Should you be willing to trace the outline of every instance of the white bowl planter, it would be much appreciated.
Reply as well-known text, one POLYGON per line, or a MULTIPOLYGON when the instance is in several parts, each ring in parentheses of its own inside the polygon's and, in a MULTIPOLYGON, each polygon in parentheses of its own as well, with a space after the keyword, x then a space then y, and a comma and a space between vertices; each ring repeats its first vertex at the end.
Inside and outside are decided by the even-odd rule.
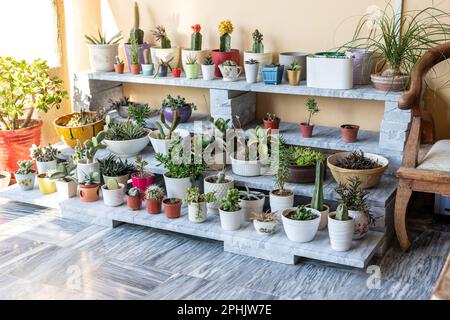
MULTIPOLYGON (((221 183, 212 183, 207 181, 213 176, 209 176, 204 179, 204 193, 216 192, 215 193, 217 199, 221 199, 225 197, 229 189, 235 188, 234 187, 234 181, 232 177, 227 176, 224 178, 228 181, 227 182, 221 183)), ((218 201, 216 202, 207 204, 208 212, 209 213, 217 214, 218 212, 219 207, 219 203, 218 201)))
POLYGON ((136 155, 144 149, 148 145, 149 141, 149 137, 148 135, 138 139, 120 141, 108 140, 103 140, 107 147, 107 149, 116 155, 121 158, 128 158, 136 155))
POLYGON ((245 74, 247 83, 256 83, 258 80, 258 76, 260 68, 258 67, 260 66, 259 63, 255 64, 244 63, 245 74))
POLYGON ((294 195, 291 191, 291 194, 287 196, 280 196, 273 193, 276 190, 272 191, 271 191, 269 196, 271 211, 275 212, 279 211, 280 212, 288 208, 289 208, 293 207, 294 203, 294 195))
POLYGON ((202 202, 204 203, 190 203, 188 206, 188 215, 189 221, 193 222, 194 223, 201 223, 206 221, 207 215, 207 209, 206 202, 202 202))
POLYGON ((203 65, 202 63, 201 67, 201 71, 203 79, 204 80, 213 80, 215 77, 215 65, 203 65))
POLYGON ((260 176, 261 174, 262 162, 259 160, 253 160, 249 161, 236 159, 235 160, 234 155, 230 155, 233 173, 242 176, 252 177, 255 176, 260 176))
POLYGON ((281 216, 283 225, 287 236, 289 240, 300 243, 309 242, 313 240, 318 230, 320 222, 320 212, 310 208, 306 208, 311 212, 316 215, 316 219, 305 221, 297 220, 293 220, 285 217, 285 213, 289 212, 290 210, 294 210, 298 209, 294 207, 284 210, 281 216))
POLYGON ((284 52, 279 54, 279 63, 280 65, 284 65, 284 70, 283 79, 286 83, 288 80, 287 73, 287 69, 289 68, 293 61, 297 61, 298 63, 301 67, 301 69, 302 67, 300 80, 306 80, 307 74, 307 67, 306 58, 309 54, 305 52, 284 52))
POLYGON ((328 228, 331 246, 332 249, 336 251, 347 251, 351 249, 352 243, 352 239, 355 225, 353 219, 348 220, 344 221, 337 220, 333 217, 335 217, 335 213, 330 213, 328 220, 328 228))
MULTIPOLYGON (((174 198, 185 199, 187 194, 186 193, 186 189, 192 187, 192 183, 190 179, 190 177, 182 178, 173 178, 167 177, 165 173, 164 175, 164 179, 167 193, 167 198, 174 198)), ((183 208, 187 205, 183 204, 183 208)))
MULTIPOLYGON (((156 153, 160 153, 164 155, 168 155, 170 148, 172 144, 172 140, 162 139, 158 139, 159 130, 154 130, 156 131, 152 131, 149 135, 150 141, 155 152, 156 153)), ((189 142, 190 134, 187 130, 181 129, 176 129, 173 133, 178 133, 185 143, 189 142)))
POLYGON ((231 212, 224 211, 219 209, 220 215, 220 220, 222 228, 226 231, 234 231, 240 229, 240 227, 242 219, 242 210, 231 212))
POLYGON ((368 233, 369 229, 369 221, 368 217, 366 213, 361 211, 348 210, 348 214, 350 218, 351 217, 354 222, 354 229, 353 238, 354 240, 358 240, 362 238, 368 233))
POLYGON ((77 190, 78 184, 74 181, 64 181, 56 180, 55 182, 58 195, 59 199, 69 199, 74 197, 77 196, 77 190))
POLYGON ((77 177, 78 181, 82 181, 85 180, 86 176, 87 176, 94 172, 100 172, 100 167, 99 163, 96 159, 95 161, 91 163, 87 163, 86 159, 82 159, 77 162, 77 171, 76 169, 77 177))
POLYGON ((251 59, 257 60, 259 63, 258 68, 258 72, 257 81, 261 81, 262 79, 262 75, 261 70, 263 66, 272 64, 273 60, 273 55, 271 52, 263 53, 254 53, 250 51, 245 51, 244 54, 244 66, 247 65, 245 62, 251 59))
POLYGON ((119 44, 108 44, 104 45, 88 45, 89 51, 89 56, 91 67, 94 71, 105 72, 114 71, 115 58, 118 53, 118 48, 119 44))
POLYGON ((353 88, 353 70, 354 58, 350 57, 330 58, 315 54, 317 55, 307 57, 307 86, 315 88, 336 89, 349 89, 353 88))
POLYGON ((251 217, 252 213, 259 213, 263 212, 263 209, 265 201, 265 197, 261 198, 263 199, 253 200, 246 200, 240 199, 240 206, 242 210, 243 214, 243 219, 247 221, 249 221, 251 217))
MULTIPOLYGON (((203 62, 205 57, 209 54, 209 50, 198 50, 182 49, 182 62, 183 70, 185 70, 186 61, 188 57, 196 58, 197 60, 197 62, 200 66, 203 62)), ((199 74, 203 73, 202 72, 200 69, 199 74)))
MULTIPOLYGON (((321 217, 319 226, 319 230, 322 230, 326 228, 327 227, 329 212, 330 212, 330 208, 326 205, 324 205, 325 209, 326 210, 320 211, 321 217)), ((307 208, 309 208, 312 206, 310 205, 306 205, 307 208)))
POLYGON ((165 61, 167 61, 171 58, 173 57, 173 60, 168 64, 172 67, 170 68, 174 68, 178 67, 179 63, 180 53, 180 49, 177 47, 169 48, 151 47, 151 59, 155 66, 157 66, 160 60, 161 59, 165 61))
POLYGON ((37 171, 38 169, 38 174, 43 174, 47 173, 48 170, 56 170, 57 166, 57 160, 53 160, 46 162, 36 161, 37 171))
POLYGON ((123 184, 119 184, 119 189, 110 190, 106 188, 108 186, 104 185, 102 187, 102 192, 103 198, 105 205, 113 207, 119 206, 123 204, 124 200, 125 191, 125 187, 123 184))
POLYGON ((273 221, 269 222, 263 222, 255 220, 253 220, 253 224, 256 231, 259 235, 263 236, 267 236, 271 235, 276 232, 276 227, 278 223, 273 221))

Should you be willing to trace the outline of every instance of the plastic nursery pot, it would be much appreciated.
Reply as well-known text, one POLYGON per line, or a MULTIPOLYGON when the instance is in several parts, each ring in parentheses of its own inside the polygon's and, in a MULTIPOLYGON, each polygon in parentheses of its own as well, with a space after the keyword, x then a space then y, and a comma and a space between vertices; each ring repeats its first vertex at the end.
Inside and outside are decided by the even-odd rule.
POLYGON ((130 66, 130 70, 132 74, 136 74, 134 75, 140 74, 140 65, 138 64, 131 64, 130 66))
POLYGON ((345 125, 341 125, 341 130, 342 138, 345 143, 351 143, 356 141, 357 139, 358 132, 360 127, 356 125, 348 124, 343 124, 345 125))
POLYGON ((264 127, 266 129, 272 129, 276 130, 279 129, 280 121, 280 119, 272 120, 274 121, 269 120, 266 118, 263 119, 264 127))
POLYGON ((153 199, 146 199, 146 204, 147 212, 150 214, 160 214, 161 212, 162 203, 162 199, 155 200, 153 199))
POLYGON ((168 198, 163 201, 164 210, 167 217, 167 218, 171 219, 175 219, 180 217, 181 215, 181 210, 182 202, 180 199, 176 198, 168 198))
POLYGON ((311 138, 313 133, 314 125, 312 124, 304 123, 300 123, 300 127, 302 136, 304 138, 311 138))
POLYGON ((179 78, 181 75, 181 69, 179 68, 173 68, 172 73, 173 77, 175 78, 179 78))
POLYGON ((182 123, 186 123, 190 118, 192 114, 192 110, 191 105, 187 104, 182 107, 176 109, 176 111, 172 110, 170 107, 166 107, 163 109, 164 115, 167 121, 172 123, 174 116, 175 112, 177 113, 180 118, 180 122, 182 123))
POLYGON ((134 210, 140 210, 142 207, 142 200, 141 196, 133 196, 127 195, 127 204, 129 209, 134 210))
POLYGON ((80 185, 79 190, 80 188, 79 192, 80 200, 83 202, 94 202, 99 200, 99 186, 98 184, 94 184, 92 185, 80 185))
POLYGON ((119 74, 123 74, 124 72, 124 66, 126 66, 122 63, 123 64, 114 64, 114 67, 115 73, 119 74))

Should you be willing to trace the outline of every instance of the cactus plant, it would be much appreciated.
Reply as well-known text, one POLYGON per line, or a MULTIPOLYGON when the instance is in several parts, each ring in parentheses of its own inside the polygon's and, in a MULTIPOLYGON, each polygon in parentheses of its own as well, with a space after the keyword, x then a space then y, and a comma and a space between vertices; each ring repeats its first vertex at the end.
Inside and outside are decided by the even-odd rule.
POLYGON ((101 131, 94 137, 85 141, 83 145, 78 141, 77 145, 76 145, 74 154, 71 159, 75 162, 79 160, 84 159, 89 163, 93 163, 94 157, 97 151, 101 149, 105 149, 106 145, 101 144, 105 137, 106 131, 101 131))
POLYGON ((131 41, 130 54, 130 62, 132 65, 136 65, 139 64, 139 54, 140 52, 137 40, 134 38, 133 37, 131 41))
POLYGON ((165 48, 171 48, 171 42, 167 35, 166 31, 164 26, 160 25, 159 25, 154 28, 156 29, 151 31, 152 35, 155 37, 156 41, 160 41, 160 47, 164 49, 165 48))
POLYGON ((259 31, 257 28, 253 33, 252 36, 253 40, 252 51, 254 53, 264 53, 264 46, 262 42, 263 38, 263 36, 259 31))
POLYGON ((142 192, 139 188, 135 187, 132 188, 128 191, 128 195, 131 197, 140 197, 142 193, 142 192))
POLYGON ((152 63, 150 61, 150 51, 149 49, 145 49, 143 50, 144 64, 148 64, 152 63))
POLYGON ((201 26, 198 24, 196 24, 191 27, 193 30, 194 31, 191 37, 191 50, 199 51, 202 50, 202 34, 200 33, 201 29, 201 26))
POLYGON ((134 7, 134 26, 132 30, 130 32, 130 39, 133 40, 133 39, 137 40, 137 44, 143 44, 144 35, 144 31, 139 28, 140 24, 140 20, 139 7, 137 3, 138 2, 135 2, 134 7))
POLYGON ((226 19, 228 20, 221 21, 219 25, 220 39, 220 52, 230 52, 231 50, 231 37, 230 35, 233 31, 233 26, 230 20, 226 19))
POLYGON ((336 212, 335 219, 341 221, 345 221, 349 220, 348 210, 345 204, 340 204, 337 208, 336 212))
POLYGON ((324 209, 323 196, 323 189, 324 169, 324 165, 323 161, 317 161, 316 166, 315 187, 311 203, 311 208, 315 209, 319 211, 323 211, 324 209))
POLYGON ((181 118, 176 111, 175 113, 174 111, 174 117, 173 122, 169 125, 166 121, 165 117, 164 112, 161 112, 160 119, 160 121, 155 123, 155 125, 157 128, 159 132, 158 137, 158 139, 165 140, 171 140, 172 138, 173 133, 179 124, 181 120, 181 118), (164 126, 167 130, 165 132, 163 128, 164 126))

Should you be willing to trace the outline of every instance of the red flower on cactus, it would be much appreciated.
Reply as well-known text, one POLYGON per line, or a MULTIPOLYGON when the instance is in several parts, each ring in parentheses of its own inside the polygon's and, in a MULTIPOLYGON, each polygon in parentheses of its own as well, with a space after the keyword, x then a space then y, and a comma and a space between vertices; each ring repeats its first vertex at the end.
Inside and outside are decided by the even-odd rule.
POLYGON ((201 31, 201 27, 200 24, 196 24, 192 26, 191 25, 192 30, 197 33, 201 31))

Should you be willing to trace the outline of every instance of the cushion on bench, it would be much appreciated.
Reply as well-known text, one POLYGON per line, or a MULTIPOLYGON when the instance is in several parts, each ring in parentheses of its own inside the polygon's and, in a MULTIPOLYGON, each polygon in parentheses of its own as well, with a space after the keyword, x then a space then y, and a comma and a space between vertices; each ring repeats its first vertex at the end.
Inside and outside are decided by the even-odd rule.
POLYGON ((417 168, 424 170, 432 170, 445 171, 450 172, 450 140, 440 140, 434 144, 430 150, 426 155, 423 160, 417 168))

